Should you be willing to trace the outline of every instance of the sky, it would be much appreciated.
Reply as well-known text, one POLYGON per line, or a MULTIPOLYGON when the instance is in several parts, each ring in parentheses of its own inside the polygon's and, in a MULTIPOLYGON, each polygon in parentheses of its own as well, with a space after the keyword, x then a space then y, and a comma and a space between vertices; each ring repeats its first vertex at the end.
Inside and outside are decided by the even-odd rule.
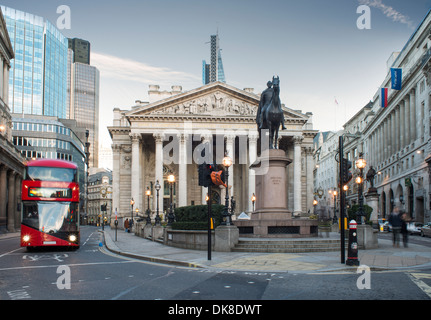
POLYGON ((91 42, 91 64, 100 70, 100 143, 108 147, 112 144, 106 127, 112 124, 113 108, 130 109, 136 100, 148 101, 148 85, 159 84, 162 90, 170 90, 172 85, 181 85, 186 92, 202 85, 202 61, 210 58, 209 37, 218 32, 225 74, 227 83, 238 88, 254 88, 257 94, 266 89, 266 83, 275 75, 280 76, 281 100, 289 108, 313 113, 314 129, 322 131, 340 130, 345 123, 374 97, 387 74, 387 62, 392 52, 401 50, 431 8, 431 0, 216 0, 124 0, 120 1, 104 0, 38 0, 0 0, 0 4, 44 17, 55 25, 62 12, 57 13, 57 7, 67 4, 71 13, 71 29, 60 30, 66 37, 86 39, 91 42), (357 20, 363 17, 363 11, 356 13, 361 4, 370 7, 370 29, 357 28, 357 20))

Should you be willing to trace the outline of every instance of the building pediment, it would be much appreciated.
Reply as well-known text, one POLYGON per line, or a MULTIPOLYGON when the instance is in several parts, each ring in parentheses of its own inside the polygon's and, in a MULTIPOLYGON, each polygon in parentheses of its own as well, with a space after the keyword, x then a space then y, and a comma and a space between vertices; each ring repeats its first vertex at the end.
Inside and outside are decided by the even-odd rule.
MULTIPOLYGON (((248 91, 239 89, 224 83, 219 82, 215 82, 187 92, 180 93, 162 100, 141 106, 136 106, 130 111, 126 112, 125 116, 131 119, 137 119, 157 116, 184 117, 206 117, 222 117, 255 118, 259 107, 260 96, 248 91)), ((299 120, 307 121, 308 117, 300 112, 292 110, 283 106, 286 119, 299 120)))

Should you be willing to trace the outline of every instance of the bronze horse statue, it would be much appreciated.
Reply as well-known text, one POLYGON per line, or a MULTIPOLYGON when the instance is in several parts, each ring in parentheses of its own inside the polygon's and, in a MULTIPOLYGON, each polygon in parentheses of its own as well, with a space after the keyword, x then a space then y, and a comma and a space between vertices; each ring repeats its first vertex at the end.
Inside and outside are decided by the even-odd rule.
POLYGON ((282 125, 282 129, 285 130, 284 121, 284 116, 283 112, 281 108, 281 103, 279 95, 280 91, 280 81, 278 76, 273 78, 272 83, 270 81, 268 84, 268 88, 262 93, 258 111, 257 119, 256 120, 258 125, 259 135, 262 142, 262 138, 261 133, 263 128, 269 130, 269 149, 277 149, 278 136, 280 125, 282 125))

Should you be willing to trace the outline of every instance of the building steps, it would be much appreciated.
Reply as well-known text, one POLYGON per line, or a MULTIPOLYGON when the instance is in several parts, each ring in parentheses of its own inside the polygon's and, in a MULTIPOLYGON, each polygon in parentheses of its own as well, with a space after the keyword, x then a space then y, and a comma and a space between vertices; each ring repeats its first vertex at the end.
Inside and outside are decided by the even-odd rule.
MULTIPOLYGON (((243 239, 243 237, 231 251, 237 252, 251 252, 274 253, 295 253, 318 252, 340 251, 341 247, 340 239, 324 239, 320 238, 303 240, 291 239, 285 239, 281 240, 277 239, 243 239)), ((346 239, 345 248, 347 248, 348 242, 346 239)))

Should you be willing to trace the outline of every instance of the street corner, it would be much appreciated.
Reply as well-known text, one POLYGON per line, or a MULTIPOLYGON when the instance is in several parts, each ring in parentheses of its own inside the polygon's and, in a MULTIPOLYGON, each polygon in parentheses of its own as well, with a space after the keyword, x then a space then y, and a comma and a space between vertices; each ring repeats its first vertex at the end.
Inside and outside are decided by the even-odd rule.
POLYGON ((233 270, 260 271, 273 272, 310 272, 319 270, 325 268, 325 264, 306 262, 300 260, 301 256, 295 254, 273 253, 275 254, 256 255, 248 257, 244 257, 212 265, 213 268, 219 268, 233 270))

